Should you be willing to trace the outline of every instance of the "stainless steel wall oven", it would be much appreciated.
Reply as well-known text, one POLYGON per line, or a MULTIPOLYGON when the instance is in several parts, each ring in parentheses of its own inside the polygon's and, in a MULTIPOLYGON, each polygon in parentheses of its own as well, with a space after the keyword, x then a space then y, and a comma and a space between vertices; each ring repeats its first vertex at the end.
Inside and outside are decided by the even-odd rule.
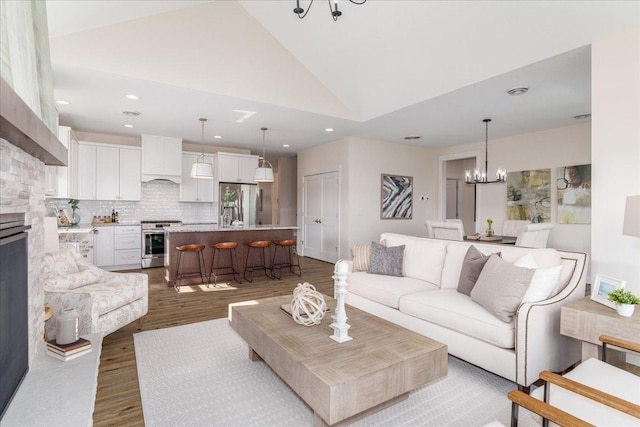
POLYGON ((164 229, 167 227, 183 225, 181 221, 173 220, 167 220, 165 221, 141 221, 142 237, 142 268, 159 267, 164 266, 165 248, 165 238, 164 229))

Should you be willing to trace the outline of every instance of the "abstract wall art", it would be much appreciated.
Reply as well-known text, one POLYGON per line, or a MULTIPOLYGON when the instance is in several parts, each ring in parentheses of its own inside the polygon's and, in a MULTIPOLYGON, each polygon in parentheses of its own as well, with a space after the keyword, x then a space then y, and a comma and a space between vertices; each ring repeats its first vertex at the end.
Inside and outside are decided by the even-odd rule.
POLYGON ((551 216, 551 200, 550 187, 551 169, 540 169, 527 171, 511 172, 507 173, 507 219, 516 220, 528 220, 535 223, 550 222, 551 216))
POLYGON ((591 224, 591 164, 568 166, 558 168, 556 184, 557 190, 557 205, 558 211, 557 222, 567 224, 591 224))
POLYGON ((382 174, 381 179, 381 219, 412 219, 413 177, 382 174))

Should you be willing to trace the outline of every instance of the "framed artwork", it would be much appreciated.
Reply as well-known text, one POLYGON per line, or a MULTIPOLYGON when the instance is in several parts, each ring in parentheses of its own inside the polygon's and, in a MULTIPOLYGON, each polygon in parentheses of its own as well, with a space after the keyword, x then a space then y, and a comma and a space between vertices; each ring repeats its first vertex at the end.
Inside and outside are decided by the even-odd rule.
POLYGON ((381 177, 381 219, 412 219, 413 177, 382 174, 381 177))
POLYGON ((582 165, 559 167, 557 170, 557 178, 556 182, 557 194, 558 223, 571 224, 591 224, 591 164, 582 165))
POLYGON ((591 299, 599 303, 615 309, 615 304, 611 301, 608 300, 608 294, 614 290, 624 288, 626 282, 622 280, 617 279, 604 275, 598 274, 591 290, 591 299))
POLYGON ((551 169, 540 169, 527 171, 511 172, 507 173, 507 219, 514 220, 526 220, 536 223, 549 222, 551 217, 551 194, 550 189, 551 169))

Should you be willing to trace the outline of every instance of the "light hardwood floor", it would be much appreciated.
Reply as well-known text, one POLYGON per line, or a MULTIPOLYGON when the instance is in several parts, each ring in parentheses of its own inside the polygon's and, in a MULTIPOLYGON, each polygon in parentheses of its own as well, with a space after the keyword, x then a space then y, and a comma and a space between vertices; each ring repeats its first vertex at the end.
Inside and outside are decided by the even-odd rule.
MULTIPOLYGON (((318 291, 333 296, 333 264, 301 257, 302 277, 283 273, 282 280, 273 280, 257 276, 253 283, 244 282, 239 285, 234 282, 230 283, 238 289, 221 291, 202 291, 195 287, 193 292, 178 293, 164 284, 164 268, 139 270, 149 275, 149 310, 144 319, 142 330, 150 330, 227 317, 229 303, 290 294, 298 283, 308 282, 314 285, 318 291)), ((104 338, 98 378, 98 387, 93 418, 94 426, 144 426, 138 382, 133 340, 133 334, 138 331, 133 323, 104 338)))

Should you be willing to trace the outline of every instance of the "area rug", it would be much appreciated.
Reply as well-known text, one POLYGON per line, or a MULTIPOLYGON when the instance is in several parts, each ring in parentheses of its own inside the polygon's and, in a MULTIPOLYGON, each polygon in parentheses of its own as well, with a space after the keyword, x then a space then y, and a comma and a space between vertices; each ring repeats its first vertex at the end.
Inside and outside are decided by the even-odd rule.
MULTIPOLYGON (((251 362, 248 358, 248 346, 230 327, 226 318, 134 334, 135 352, 145 425, 149 427, 170 426, 256 426, 300 427, 312 425, 312 412, 282 380, 263 362, 251 362)), ((408 399, 356 422, 354 426, 480 426, 496 420, 508 426, 510 419, 510 403, 506 397, 508 391, 516 388, 513 383, 453 357, 449 357, 448 376, 412 392, 408 399)))

